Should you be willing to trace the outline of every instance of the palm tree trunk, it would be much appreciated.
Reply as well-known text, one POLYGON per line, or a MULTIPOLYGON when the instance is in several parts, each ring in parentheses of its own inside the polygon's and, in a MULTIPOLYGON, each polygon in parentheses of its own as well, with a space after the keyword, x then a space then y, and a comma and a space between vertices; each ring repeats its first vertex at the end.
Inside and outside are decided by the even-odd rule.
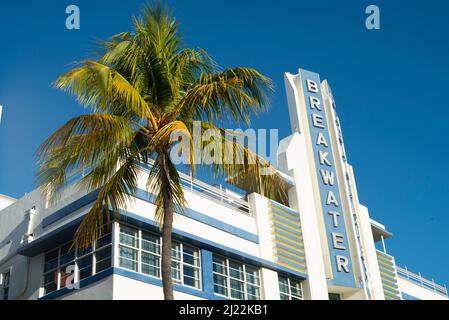
MULTIPOLYGON (((164 197, 163 210, 162 242, 162 255, 161 268, 164 297, 165 300, 174 300, 172 284, 171 264, 172 254, 172 233, 174 208, 173 199, 171 192, 166 192, 164 197)), ((162 173, 161 186, 162 190, 169 190, 170 186, 169 173, 168 167, 166 162, 168 158, 164 155, 159 156, 162 173)))

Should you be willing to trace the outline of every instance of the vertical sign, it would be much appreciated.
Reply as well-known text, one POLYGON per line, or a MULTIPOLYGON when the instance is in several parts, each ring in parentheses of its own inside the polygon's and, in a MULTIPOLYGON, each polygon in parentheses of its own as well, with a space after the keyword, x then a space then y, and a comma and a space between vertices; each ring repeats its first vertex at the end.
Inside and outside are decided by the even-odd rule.
POLYGON ((304 70, 300 70, 300 74, 309 124, 312 146, 314 154, 316 172, 320 193, 322 209, 323 211, 333 273, 332 285, 351 287, 356 287, 352 266, 345 224, 341 203, 341 199, 337 179, 332 147, 323 99, 321 92, 320 79, 318 74, 304 70))

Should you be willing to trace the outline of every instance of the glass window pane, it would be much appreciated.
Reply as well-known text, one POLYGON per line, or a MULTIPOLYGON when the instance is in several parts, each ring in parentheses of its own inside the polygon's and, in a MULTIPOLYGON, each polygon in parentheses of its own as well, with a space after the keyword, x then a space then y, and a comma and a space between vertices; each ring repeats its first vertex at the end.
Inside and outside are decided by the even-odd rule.
POLYGON ((96 254, 96 261, 98 262, 107 259, 111 257, 111 252, 112 248, 110 247, 108 247, 97 251, 96 254))
POLYGON ((223 295, 228 295, 227 290, 227 281, 225 277, 215 274, 214 275, 214 292, 223 295))
POLYGON ((281 293, 280 296, 280 300, 290 300, 288 295, 284 294, 281 293))
POLYGON ((185 282, 183 283, 184 285, 197 288, 198 287, 197 280, 194 278, 188 277, 186 276, 185 275, 183 281, 185 282))
POLYGON ((158 256, 144 252, 143 251, 141 255, 142 261, 142 266, 141 264, 142 273, 157 277, 161 276, 160 275, 160 259, 158 256))
POLYGON ((109 233, 105 235, 104 235, 96 241, 96 248, 98 249, 103 247, 107 245, 112 243, 112 235, 113 234, 109 233))
POLYGON ((189 246, 184 245, 183 248, 183 262, 191 265, 195 265, 195 266, 199 265, 198 252, 199 251, 194 248, 189 246))
POLYGON ((75 259, 75 251, 73 247, 72 249, 72 244, 70 243, 71 244, 67 244, 61 247, 60 265, 63 265, 67 264, 71 262, 75 259))
POLYGON ((88 277, 92 275, 92 255, 91 255, 78 260, 79 278, 79 280, 81 280, 88 277))
POLYGON ((243 300, 244 298, 244 286, 243 282, 232 279, 230 280, 231 296, 232 298, 237 299, 243 300))
POLYGON ((143 250, 157 254, 160 254, 160 239, 159 237, 152 234, 147 233, 143 232, 142 235, 142 250, 143 250))
POLYGON ((181 251, 180 244, 178 243, 173 243, 172 246, 172 259, 180 261, 181 259, 181 251))
POLYGON ((47 294, 56 290, 57 290, 58 273, 57 269, 56 271, 48 273, 44 275, 44 293, 47 294))
POLYGON ((290 286, 299 289, 301 288, 301 283, 298 281, 297 281, 290 279, 290 286))
POLYGON ((233 261, 230 260, 229 263, 229 273, 232 278, 234 278, 242 280, 244 279, 243 274, 243 264, 233 261))
POLYGON ((135 271, 137 271, 137 262, 138 254, 137 250, 121 246, 119 248, 119 263, 120 267, 121 267, 135 271))
POLYGON ((78 248, 77 251, 77 257, 79 258, 91 253, 92 251, 92 246, 88 246, 86 247, 78 248))
POLYGON ((44 272, 54 269, 58 267, 58 258, 59 250, 57 249, 50 252, 46 253, 45 257, 44 272))
POLYGON ((214 292, 221 295, 228 296, 227 283, 226 277, 220 275, 214 274, 214 292))
POLYGON ((250 266, 245 265, 246 276, 246 280, 247 282, 253 284, 258 285, 260 284, 259 277, 259 273, 258 269, 250 266))
POLYGON ((279 277, 279 289, 281 293, 284 293, 288 295, 289 293, 288 283, 288 279, 284 277, 280 276, 279 277))
POLYGON ((138 231, 135 229, 130 228, 126 227, 121 227, 120 230, 120 243, 126 245, 133 247, 138 248, 138 231))
POLYGON ((213 271, 220 274, 227 275, 227 268, 226 259, 213 255, 213 271))
POLYGON ((96 273, 102 272, 103 271, 111 267, 112 264, 111 259, 110 257, 109 259, 107 259, 100 261, 96 263, 96 273))
POLYGON ((100 272, 110 267, 111 267, 111 251, 112 251, 111 247, 107 247, 96 252, 96 273, 100 272))
POLYGON ((199 288, 199 280, 200 276, 199 273, 199 269, 191 266, 186 265, 183 266, 184 276, 183 281, 184 279, 184 284, 190 286, 199 288))
POLYGON ((179 262, 172 261, 172 279, 176 282, 180 282, 181 280, 181 266, 179 262))
POLYGON ((188 265, 184 265, 183 270, 185 276, 194 277, 198 276, 197 275, 197 269, 194 267, 188 265))
POLYGON ((250 300, 258 300, 260 295, 258 287, 254 286, 248 284, 247 287, 247 299, 250 300))
POLYGON ((302 298, 302 290, 300 284, 296 284, 295 286, 291 286, 290 289, 292 297, 302 298))

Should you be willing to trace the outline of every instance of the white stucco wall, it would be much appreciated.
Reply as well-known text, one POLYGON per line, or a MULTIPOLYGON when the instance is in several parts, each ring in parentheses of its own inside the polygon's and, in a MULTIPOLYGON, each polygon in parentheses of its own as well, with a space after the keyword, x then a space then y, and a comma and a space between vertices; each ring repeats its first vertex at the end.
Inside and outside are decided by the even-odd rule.
MULTIPOLYGON (((92 284, 79 290, 75 290, 61 297, 60 300, 113 300, 114 279, 112 275, 106 278, 92 284)), ((127 290, 128 293, 134 291, 134 287, 128 287, 127 290)))
POLYGON ((398 286, 400 291, 421 300, 449 300, 447 296, 442 295, 429 289, 424 288, 417 284, 401 277, 398 277, 398 286))
POLYGON ((13 198, 5 195, 0 194, 0 211, 10 205, 16 201, 17 200, 13 198))
MULTIPOLYGON (((119 275, 113 275, 113 300, 163 300, 163 292, 162 287, 140 281, 119 275)), ((187 294, 182 292, 175 291, 174 292, 174 298, 177 300, 204 300, 196 296, 187 294)))

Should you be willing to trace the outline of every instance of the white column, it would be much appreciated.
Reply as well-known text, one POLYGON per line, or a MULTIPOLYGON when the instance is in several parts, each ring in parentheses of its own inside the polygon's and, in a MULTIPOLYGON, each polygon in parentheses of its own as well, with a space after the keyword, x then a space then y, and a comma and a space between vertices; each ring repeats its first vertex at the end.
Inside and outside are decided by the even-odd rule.
POLYGON ((253 215, 256 221, 257 228, 259 240, 259 254, 261 258, 269 261, 274 262, 275 260, 273 249, 274 248, 273 243, 272 233, 269 214, 270 209, 269 206, 269 200, 265 197, 257 193, 253 193, 248 196, 248 200, 250 205, 251 211, 251 215, 253 215))
POLYGON ((120 233, 119 227, 119 223, 115 221, 113 222, 112 223, 112 258, 113 266, 111 267, 118 267, 119 265, 119 252, 118 248, 119 238, 119 231, 120 233))
POLYGON ((361 236, 363 243, 367 269, 369 285, 371 293, 371 298, 374 300, 385 300, 382 283, 380 271, 377 258, 376 251, 371 226, 368 210, 364 205, 358 205, 358 212, 361 236))
POLYGON ((265 300, 280 300, 280 295, 278 279, 278 273, 275 271, 269 269, 263 268, 261 270, 262 281, 263 295, 263 296, 265 300))

